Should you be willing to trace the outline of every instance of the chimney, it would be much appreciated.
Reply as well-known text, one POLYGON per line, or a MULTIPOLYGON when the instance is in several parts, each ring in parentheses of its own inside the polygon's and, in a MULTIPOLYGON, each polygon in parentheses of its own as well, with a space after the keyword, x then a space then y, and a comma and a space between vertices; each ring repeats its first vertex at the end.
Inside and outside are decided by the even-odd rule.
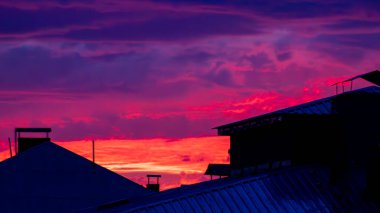
POLYGON ((154 191, 159 192, 160 190, 159 178, 161 178, 161 175, 148 175, 150 174, 147 175, 148 181, 148 185, 147 183, 146 188, 151 190, 154 191), (156 183, 151 183, 150 178, 156 178, 156 183))
POLYGON ((26 150, 33 147, 45 142, 50 142, 49 133, 51 132, 51 128, 15 128, 15 153, 17 154, 26 150), (23 137, 21 135, 21 133, 43 133, 47 134, 41 137, 29 137, 31 136, 23 137))

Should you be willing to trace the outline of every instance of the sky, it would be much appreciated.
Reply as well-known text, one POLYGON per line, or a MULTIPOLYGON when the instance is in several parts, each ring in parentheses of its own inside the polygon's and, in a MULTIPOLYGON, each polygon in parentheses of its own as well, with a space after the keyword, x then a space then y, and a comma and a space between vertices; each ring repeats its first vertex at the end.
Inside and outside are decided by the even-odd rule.
MULTIPOLYGON (((52 138, 68 148, 88 157, 86 144, 94 138, 104 144, 99 163, 126 176, 136 171, 140 177, 145 177, 144 171, 167 174, 166 185, 171 186, 204 180, 201 170, 205 170, 208 163, 228 163, 228 138, 217 136, 213 127, 290 106, 335 94, 335 88, 329 86, 340 80, 379 68, 380 34, 380 4, 376 1, 331 0, 237 1, 173 1, 169 0, 153 1, 92 0, 78 1, 21 1, 0 1, 0 141, 3 159, 7 157, 7 137, 12 136, 14 127, 52 127, 52 138), (133 171, 126 164, 141 162, 133 171), (146 147, 158 147, 157 151, 146 147)), ((140 183, 146 182, 133 176, 140 183)))

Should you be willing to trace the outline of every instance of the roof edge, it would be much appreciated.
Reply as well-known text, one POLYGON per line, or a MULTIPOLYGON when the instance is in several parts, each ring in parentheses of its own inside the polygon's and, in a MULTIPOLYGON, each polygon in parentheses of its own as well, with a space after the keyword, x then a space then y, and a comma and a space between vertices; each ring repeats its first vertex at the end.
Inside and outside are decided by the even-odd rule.
POLYGON ((226 124, 214 127, 211 129, 218 129, 227 127, 235 125, 249 121, 253 119, 265 118, 267 116, 277 115, 286 114, 286 113, 282 112, 296 107, 300 107, 311 104, 315 102, 319 102, 326 101, 326 100, 340 96, 349 94, 364 90, 371 88, 375 88, 380 89, 380 86, 367 86, 369 87, 365 87, 358 89, 350 91, 349 91, 335 95, 330 96, 325 98, 318 99, 300 104, 288 107, 274 111, 259 115, 255 116, 249 118, 226 124))

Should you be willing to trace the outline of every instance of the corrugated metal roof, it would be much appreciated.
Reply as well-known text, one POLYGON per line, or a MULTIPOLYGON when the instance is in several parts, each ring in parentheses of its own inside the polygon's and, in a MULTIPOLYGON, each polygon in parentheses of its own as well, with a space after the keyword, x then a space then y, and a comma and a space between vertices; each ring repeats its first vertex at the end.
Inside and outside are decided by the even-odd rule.
POLYGON ((133 182, 82 157, 51 142, 47 142, 29 149, 0 163, 0 212, 67 212, 92 206, 119 199, 127 199, 135 197, 148 195, 152 192, 133 182))
POLYGON ((224 129, 228 130, 231 128, 242 128, 246 127, 259 126, 265 124, 270 124, 277 121, 281 121, 281 115, 288 114, 318 115, 328 115, 333 114, 333 107, 332 100, 337 97, 344 95, 355 94, 372 94, 377 93, 375 94, 380 94, 380 87, 374 86, 367 87, 347 92, 326 98, 321 99, 306 103, 291 107, 269 113, 235 122, 213 128, 219 130, 224 129))
POLYGON ((344 200, 338 198, 334 190, 328 183, 328 171, 321 168, 311 167, 291 168, 253 177, 241 178, 230 178, 211 181, 162 192, 154 196, 129 204, 124 205, 111 209, 105 209, 101 212, 207 212, 345 212, 349 210, 352 212, 372 212, 379 209, 356 198, 348 196, 347 202, 352 202, 348 206, 344 200))

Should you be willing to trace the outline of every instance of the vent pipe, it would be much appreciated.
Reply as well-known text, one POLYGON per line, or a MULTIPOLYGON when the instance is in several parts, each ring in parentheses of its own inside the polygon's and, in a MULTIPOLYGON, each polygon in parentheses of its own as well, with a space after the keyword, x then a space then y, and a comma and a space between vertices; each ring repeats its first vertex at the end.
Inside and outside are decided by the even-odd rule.
POLYGON ((147 175, 148 181, 148 185, 147 183, 146 188, 151 190, 154 191, 159 192, 160 190, 159 178, 161 178, 161 175, 155 175, 149 174, 147 175), (156 183, 151 183, 151 179, 150 181, 151 178, 156 178, 156 183))

